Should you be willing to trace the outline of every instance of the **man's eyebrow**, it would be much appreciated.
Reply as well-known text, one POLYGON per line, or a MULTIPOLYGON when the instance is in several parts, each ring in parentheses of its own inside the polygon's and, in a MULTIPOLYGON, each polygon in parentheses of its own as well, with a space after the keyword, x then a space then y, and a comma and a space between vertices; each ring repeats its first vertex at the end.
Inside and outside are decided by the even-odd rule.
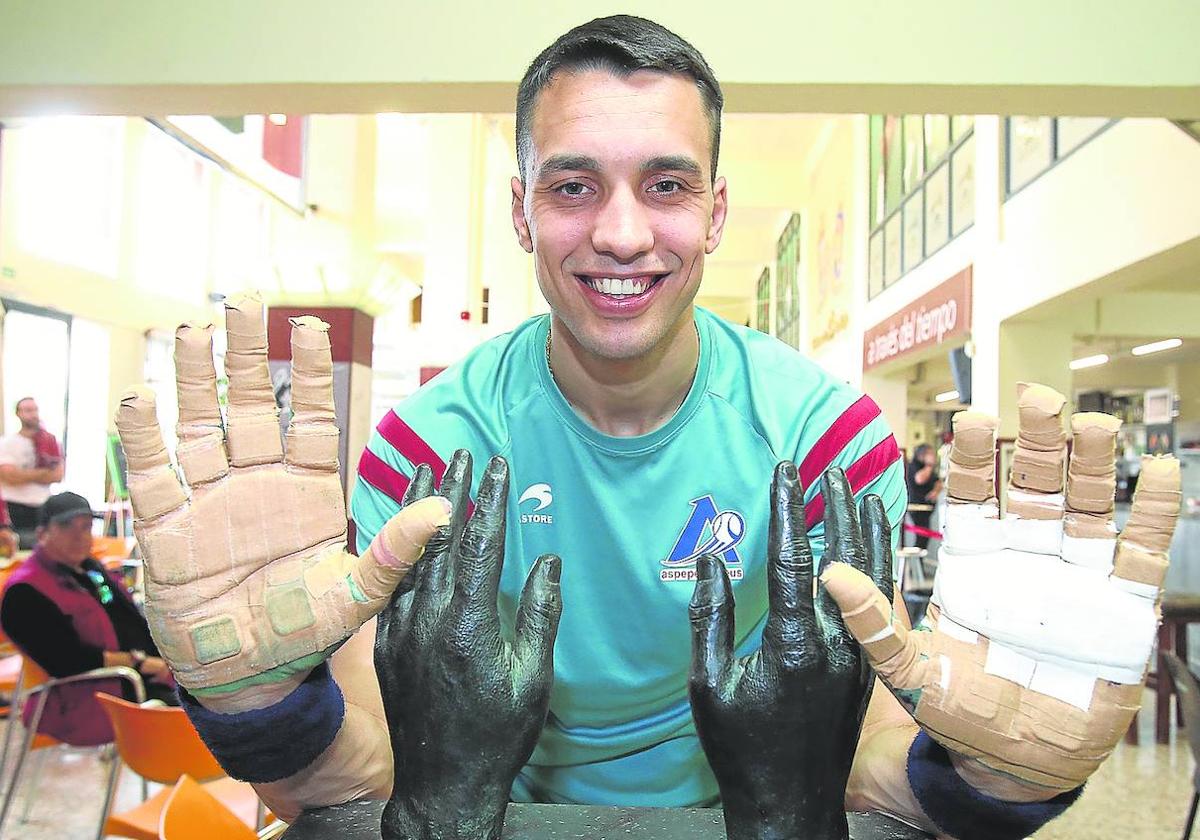
POLYGON ((548 158, 538 167, 538 178, 569 171, 597 171, 601 168, 598 160, 589 156, 572 154, 557 154, 548 158))
POLYGON ((685 155, 666 155, 652 158, 644 163, 641 168, 643 172, 658 171, 672 171, 697 177, 702 177, 703 172, 699 163, 695 160, 685 155))

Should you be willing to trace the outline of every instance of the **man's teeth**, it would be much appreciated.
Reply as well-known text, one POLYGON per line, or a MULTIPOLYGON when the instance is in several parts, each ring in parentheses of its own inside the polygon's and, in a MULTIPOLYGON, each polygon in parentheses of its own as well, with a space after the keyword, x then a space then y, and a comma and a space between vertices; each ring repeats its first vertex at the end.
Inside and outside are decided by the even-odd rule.
POLYGON ((585 282, 594 290, 601 294, 622 296, 643 294, 650 286, 652 281, 647 279, 617 278, 587 278, 585 282))

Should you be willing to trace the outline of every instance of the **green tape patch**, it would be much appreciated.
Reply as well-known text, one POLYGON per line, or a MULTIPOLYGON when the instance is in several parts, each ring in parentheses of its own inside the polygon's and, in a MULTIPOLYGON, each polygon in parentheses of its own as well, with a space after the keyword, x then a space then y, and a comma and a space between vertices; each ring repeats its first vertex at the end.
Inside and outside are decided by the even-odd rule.
POLYGON ((314 626, 316 618, 312 608, 309 594, 301 583, 268 591, 265 596, 265 606, 271 626, 277 634, 283 636, 314 626))
POLYGON ((222 616, 214 620, 192 627, 191 637, 198 663, 205 665, 234 656, 241 652, 241 645, 235 623, 230 616, 222 616))

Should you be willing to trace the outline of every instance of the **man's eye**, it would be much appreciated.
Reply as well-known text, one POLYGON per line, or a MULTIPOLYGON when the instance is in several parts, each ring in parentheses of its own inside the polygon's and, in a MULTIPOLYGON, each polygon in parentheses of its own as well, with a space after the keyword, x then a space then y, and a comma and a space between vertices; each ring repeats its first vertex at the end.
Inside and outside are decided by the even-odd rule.
POLYGON ((663 180, 653 184, 650 191, 665 195, 673 194, 683 189, 683 185, 679 182, 674 180, 663 180))
POLYGON ((579 197, 585 195, 588 189, 584 184, 577 182, 568 182, 556 188, 556 191, 563 195, 570 197, 579 197))

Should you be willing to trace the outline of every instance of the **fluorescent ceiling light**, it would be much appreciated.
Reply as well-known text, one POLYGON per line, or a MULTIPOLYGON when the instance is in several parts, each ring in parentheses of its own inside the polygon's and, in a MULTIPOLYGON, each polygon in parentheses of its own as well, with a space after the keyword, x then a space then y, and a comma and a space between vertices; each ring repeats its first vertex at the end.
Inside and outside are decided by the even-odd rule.
POLYGON ((1131 351, 1134 356, 1141 356, 1153 353, 1176 348, 1182 345, 1182 340, 1178 338, 1171 338, 1134 347, 1131 351))
POLYGON ((949 391, 937 394, 934 398, 935 402, 941 403, 953 401, 959 399, 959 392, 956 390, 949 391))
POLYGON ((1093 367, 1105 364, 1110 360, 1108 354, 1098 354, 1073 360, 1069 364, 1070 370, 1076 370, 1093 367))

